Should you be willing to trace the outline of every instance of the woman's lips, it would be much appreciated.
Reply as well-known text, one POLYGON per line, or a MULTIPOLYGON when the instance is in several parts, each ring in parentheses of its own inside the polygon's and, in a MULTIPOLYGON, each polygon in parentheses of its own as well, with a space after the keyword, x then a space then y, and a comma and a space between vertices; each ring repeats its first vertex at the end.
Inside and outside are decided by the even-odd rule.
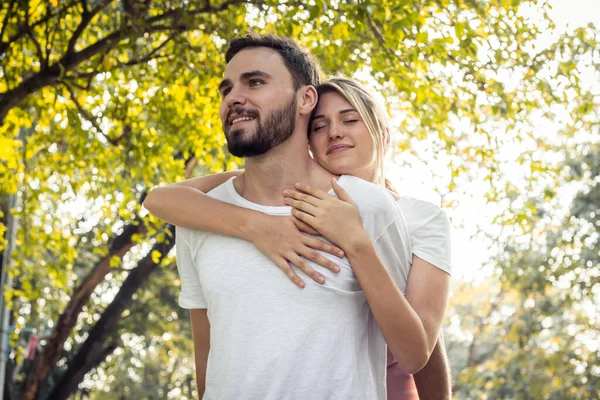
POLYGON ((327 152, 327 154, 329 154, 339 152, 352 148, 352 146, 348 145, 336 145, 331 147, 330 147, 327 152))

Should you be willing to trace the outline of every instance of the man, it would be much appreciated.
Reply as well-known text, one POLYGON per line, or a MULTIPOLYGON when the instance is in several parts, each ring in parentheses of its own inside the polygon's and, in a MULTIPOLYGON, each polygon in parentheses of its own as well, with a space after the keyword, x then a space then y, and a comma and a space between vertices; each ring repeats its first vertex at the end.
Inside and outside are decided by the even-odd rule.
MULTIPOLYGON (((304 289, 292 288, 284 274, 274 273, 272 263, 249 243, 235 238, 177 228, 177 257, 182 283, 180 305, 190 309, 193 331, 199 392, 207 398, 230 399, 329 399, 333 398, 385 399, 385 342, 369 309, 363 292, 347 260, 335 260, 343 267, 339 275, 327 277, 327 287, 309 281, 304 289)), ((289 215, 289 208, 284 207, 282 191, 300 181, 326 191, 330 189, 331 174, 309 158, 306 136, 310 115, 318 100, 314 87, 319 81, 319 68, 308 54, 288 38, 249 36, 232 41, 226 55, 227 67, 220 87, 222 101, 220 113, 230 152, 246 159, 245 173, 211 191, 209 195, 226 202, 276 215, 289 215)), ((358 205, 362 216, 367 215, 365 229, 379 243, 377 250, 393 280, 400 281, 400 265, 408 263, 411 255, 405 226, 393 199, 381 188, 355 178, 346 177, 342 185, 358 205)))

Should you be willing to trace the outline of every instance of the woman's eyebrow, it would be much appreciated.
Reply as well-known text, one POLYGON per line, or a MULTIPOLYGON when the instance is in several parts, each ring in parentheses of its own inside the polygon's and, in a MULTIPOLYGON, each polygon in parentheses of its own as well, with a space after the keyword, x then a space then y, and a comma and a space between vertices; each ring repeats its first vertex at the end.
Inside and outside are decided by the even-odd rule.
MULTIPOLYGON (((339 115, 351 112, 356 112, 356 110, 352 108, 350 109, 346 109, 339 111, 339 115)), ((313 121, 319 118, 324 118, 324 115, 322 114, 320 114, 313 117, 313 121)))

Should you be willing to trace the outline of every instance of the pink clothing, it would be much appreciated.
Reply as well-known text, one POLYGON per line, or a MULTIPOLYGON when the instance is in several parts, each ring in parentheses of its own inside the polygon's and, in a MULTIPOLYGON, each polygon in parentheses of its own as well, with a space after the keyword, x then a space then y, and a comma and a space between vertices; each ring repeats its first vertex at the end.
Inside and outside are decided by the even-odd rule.
POLYGON ((405 371, 394 359, 390 351, 388 349, 387 362, 387 400, 417 400, 419 399, 413 376, 405 371))

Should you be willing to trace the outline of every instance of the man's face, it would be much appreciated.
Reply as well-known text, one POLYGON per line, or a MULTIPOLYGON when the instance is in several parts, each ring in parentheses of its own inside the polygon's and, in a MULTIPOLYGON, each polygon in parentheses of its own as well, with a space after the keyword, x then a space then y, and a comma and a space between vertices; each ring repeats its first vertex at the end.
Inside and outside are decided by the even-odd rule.
POLYGON ((239 157, 251 157, 263 155, 289 138, 295 129, 297 110, 296 91, 293 84, 292 77, 281 57, 276 51, 267 48, 259 47, 240 51, 230 61, 225 70, 224 78, 219 87, 221 95, 220 117, 230 153, 239 157))

